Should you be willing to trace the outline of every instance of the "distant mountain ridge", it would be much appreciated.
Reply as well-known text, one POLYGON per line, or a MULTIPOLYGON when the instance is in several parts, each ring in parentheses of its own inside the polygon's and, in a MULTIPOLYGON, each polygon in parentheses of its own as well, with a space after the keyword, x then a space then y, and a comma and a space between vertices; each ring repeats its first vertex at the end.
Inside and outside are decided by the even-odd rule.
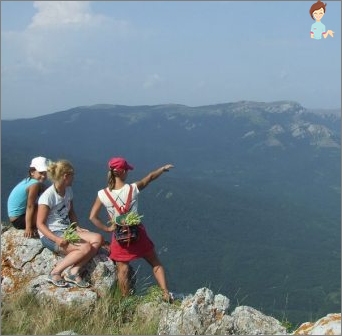
MULTIPOLYGON (((3 153, 15 151, 17 143, 24 155, 21 162, 26 162, 28 157, 37 155, 37 150, 48 156, 55 157, 67 156, 71 160, 90 161, 100 167, 105 167, 105 163, 111 155, 123 155, 136 161, 143 170, 149 169, 152 162, 172 161, 190 177, 202 175, 204 171, 219 173, 221 178, 222 169, 232 168, 230 172, 232 177, 237 173, 237 167, 246 168, 244 160, 257 159, 269 168, 269 164, 273 165, 275 160, 288 162, 287 154, 296 156, 300 151, 308 155, 308 150, 329 149, 339 156, 340 140, 340 119, 333 115, 321 115, 309 112, 298 103, 288 101, 265 103, 242 101, 242 102, 193 107, 175 104, 148 106, 97 105, 88 107, 78 107, 68 110, 30 119, 22 119, 10 121, 2 121, 2 145, 3 153), (17 132, 23 128, 26 132, 17 132)), ((6 155, 3 155, 3 164, 7 164, 6 155)))
POLYGON ((74 186, 76 210, 82 223, 91 228, 88 218, 90 208, 98 190, 106 185, 107 161, 112 156, 124 156, 135 168, 130 174, 129 181, 134 181, 158 166, 170 162, 176 167, 155 182, 145 191, 139 203, 149 231, 169 273, 170 285, 178 292, 188 292, 207 285, 258 309, 279 316, 285 312, 294 321, 310 320, 340 308, 340 114, 308 110, 296 102, 284 101, 267 103, 243 101, 195 107, 176 104, 132 106, 102 104, 76 107, 68 110, 29 119, 2 120, 2 220, 6 220, 6 200, 11 189, 26 173, 30 158, 41 154, 53 160, 66 157, 74 164, 76 171, 74 186))

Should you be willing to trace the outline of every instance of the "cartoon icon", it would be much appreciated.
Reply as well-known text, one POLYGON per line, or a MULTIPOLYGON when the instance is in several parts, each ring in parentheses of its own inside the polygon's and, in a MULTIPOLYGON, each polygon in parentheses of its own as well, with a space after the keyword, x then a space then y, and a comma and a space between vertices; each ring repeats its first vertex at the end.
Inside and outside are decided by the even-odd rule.
POLYGON ((312 5, 309 12, 313 20, 317 21, 316 22, 312 24, 311 28, 310 37, 314 39, 321 39, 322 37, 327 38, 329 34, 332 38, 334 33, 332 30, 326 30, 326 29, 325 25, 321 22, 321 20, 325 13, 327 4, 322 2, 323 1, 318 0, 317 2, 312 5))

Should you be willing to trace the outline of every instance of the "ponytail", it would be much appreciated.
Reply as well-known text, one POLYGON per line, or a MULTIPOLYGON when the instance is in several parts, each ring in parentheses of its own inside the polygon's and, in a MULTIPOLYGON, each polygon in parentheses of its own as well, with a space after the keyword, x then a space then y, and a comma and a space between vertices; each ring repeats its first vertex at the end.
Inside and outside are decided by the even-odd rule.
POLYGON ((111 192, 115 187, 115 181, 116 183, 115 176, 116 175, 114 171, 115 170, 109 170, 107 178, 108 183, 108 187, 111 192))

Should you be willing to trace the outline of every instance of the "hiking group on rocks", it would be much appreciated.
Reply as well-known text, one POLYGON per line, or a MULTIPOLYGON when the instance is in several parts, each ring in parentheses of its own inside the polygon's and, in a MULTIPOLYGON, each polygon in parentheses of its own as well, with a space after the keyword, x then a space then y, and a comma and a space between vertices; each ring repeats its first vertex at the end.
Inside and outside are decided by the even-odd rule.
MULTIPOLYGON (((40 156, 32 159, 29 169, 29 174, 12 189, 8 199, 8 215, 11 225, 18 230, 24 230, 24 237, 31 238, 40 238, 42 245, 56 254, 61 258, 48 275, 46 280, 58 287, 65 287, 72 283, 81 288, 86 288, 92 285, 81 277, 82 269, 98 252, 105 243, 104 239, 100 233, 92 232, 80 226, 73 204, 73 194, 72 185, 75 172, 73 165, 67 160, 60 160, 53 162, 44 157, 40 156), (66 238, 66 232, 72 227, 77 241, 71 241, 66 238), (52 182, 48 188, 45 184, 46 178, 52 182)), ((122 296, 126 296, 131 293, 129 273, 130 269, 129 262, 139 258, 144 258, 152 268, 153 274, 162 292, 162 299, 166 302, 173 302, 173 297, 167 286, 164 268, 155 251, 153 242, 149 237, 145 226, 140 220, 142 216, 138 216, 139 221, 135 223, 136 237, 121 241, 118 237, 117 233, 124 225, 128 233, 133 227, 122 221, 122 215, 138 213, 138 194, 150 183, 166 172, 173 168, 173 164, 166 164, 157 169, 152 171, 140 180, 129 184, 125 182, 129 171, 134 169, 123 157, 112 157, 108 163, 108 182, 106 188, 99 190, 89 216, 90 221, 98 228, 103 231, 112 233, 109 257, 116 265, 118 283, 122 296), (108 225, 104 224, 99 215, 102 205, 107 210, 110 220, 108 225)))

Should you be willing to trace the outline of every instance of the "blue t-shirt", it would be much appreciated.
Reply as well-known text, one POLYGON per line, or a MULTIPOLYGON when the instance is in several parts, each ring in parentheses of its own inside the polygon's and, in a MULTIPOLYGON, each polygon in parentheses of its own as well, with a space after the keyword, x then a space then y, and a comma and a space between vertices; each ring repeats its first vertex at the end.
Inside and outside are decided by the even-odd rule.
POLYGON ((30 186, 37 183, 41 183, 39 181, 33 178, 26 178, 20 182, 14 187, 9 196, 7 204, 8 216, 9 217, 18 217, 26 213, 27 201, 28 195, 26 189, 30 186))
POLYGON ((321 22, 315 22, 311 27, 311 33, 315 34, 314 35, 314 39, 321 39, 322 37, 322 35, 325 31, 325 25, 321 22))

